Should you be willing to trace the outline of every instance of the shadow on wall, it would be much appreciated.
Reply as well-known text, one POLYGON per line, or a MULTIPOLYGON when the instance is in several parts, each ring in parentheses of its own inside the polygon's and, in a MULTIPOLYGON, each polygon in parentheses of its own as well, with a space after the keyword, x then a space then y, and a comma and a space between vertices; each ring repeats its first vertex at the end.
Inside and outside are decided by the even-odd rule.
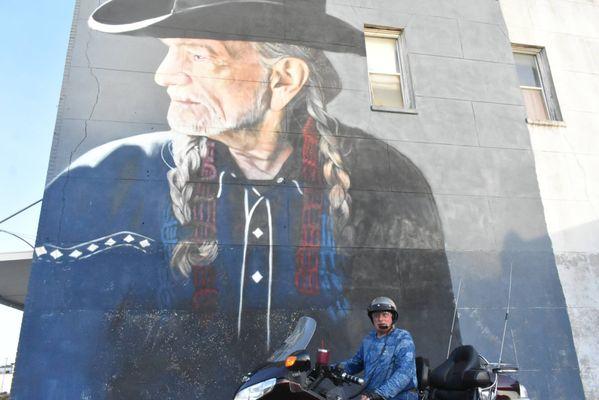
POLYGON ((551 234, 555 250, 555 257, 566 302, 577 354, 580 369, 580 373, 584 386, 586 397, 590 399, 599 398, 599 345, 594 332, 599 322, 599 298, 596 294, 599 290, 599 243, 597 239, 599 232, 599 219, 575 227, 555 232, 551 234))
POLYGON ((463 344, 473 344, 489 361, 500 361, 518 365, 520 381, 527 387, 532 398, 550 398, 565 399, 584 398, 570 323, 550 239, 547 235, 531 240, 524 240, 516 233, 512 231, 505 236, 502 250, 498 252, 489 251, 455 252, 448 253, 456 294, 459 298, 459 317, 463 344), (503 334, 504 323, 509 303, 509 317, 504 339, 503 334), (456 288, 462 284, 459 296, 456 288))

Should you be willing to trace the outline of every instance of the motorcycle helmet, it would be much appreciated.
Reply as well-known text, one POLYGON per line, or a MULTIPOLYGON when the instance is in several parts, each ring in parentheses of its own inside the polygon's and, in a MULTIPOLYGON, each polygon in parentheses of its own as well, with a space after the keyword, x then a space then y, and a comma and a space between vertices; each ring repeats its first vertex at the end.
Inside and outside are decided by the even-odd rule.
POLYGON ((374 312, 385 311, 391 312, 393 324, 395 324, 398 318, 397 307, 393 300, 387 297, 378 297, 373 299, 367 310, 368 311, 368 315, 372 323, 372 315, 374 312))

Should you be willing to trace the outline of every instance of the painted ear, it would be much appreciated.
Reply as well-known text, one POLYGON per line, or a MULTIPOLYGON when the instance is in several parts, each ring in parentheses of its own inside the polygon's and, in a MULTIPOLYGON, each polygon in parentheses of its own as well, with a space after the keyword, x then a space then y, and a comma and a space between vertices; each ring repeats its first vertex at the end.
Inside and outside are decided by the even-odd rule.
POLYGON ((309 76, 310 71, 307 63, 303 60, 298 58, 288 57, 278 61, 273 65, 270 80, 271 97, 270 108, 274 111, 282 111, 287 105, 299 92, 305 84, 309 76))

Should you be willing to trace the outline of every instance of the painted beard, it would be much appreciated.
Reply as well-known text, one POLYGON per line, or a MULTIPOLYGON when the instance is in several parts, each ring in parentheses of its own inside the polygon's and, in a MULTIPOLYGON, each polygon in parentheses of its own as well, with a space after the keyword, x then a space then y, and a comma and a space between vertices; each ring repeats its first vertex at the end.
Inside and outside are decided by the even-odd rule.
POLYGON ((238 112, 228 116, 224 116, 218 112, 219 108, 212 99, 206 98, 201 102, 190 103, 171 100, 167 116, 168 123, 172 130, 190 136, 201 136, 212 137, 231 130, 253 129, 263 119, 268 107, 270 96, 268 85, 260 85, 256 92, 252 101, 252 105, 250 109, 244 112, 238 112))

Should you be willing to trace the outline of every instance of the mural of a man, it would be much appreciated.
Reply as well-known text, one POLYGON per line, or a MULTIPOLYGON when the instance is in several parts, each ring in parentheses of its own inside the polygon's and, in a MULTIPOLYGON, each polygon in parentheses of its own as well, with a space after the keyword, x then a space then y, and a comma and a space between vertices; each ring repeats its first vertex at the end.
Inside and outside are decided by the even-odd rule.
POLYGON ((165 88, 171 100, 167 118, 171 131, 139 135, 102 145, 81 157, 47 187, 18 363, 27 373, 16 378, 15 398, 86 398, 229 398, 242 373, 263 360, 286 335, 299 315, 311 315, 319 321, 319 335, 337 349, 340 358, 348 354, 368 321, 362 315, 363 304, 382 290, 398 299, 406 324, 431 358, 447 347, 453 297, 440 223, 433 197, 423 175, 405 156, 362 131, 341 125, 327 110, 327 103, 339 93, 342 84, 324 51, 362 52, 362 33, 324 12, 324 1, 302 3, 233 1, 159 1, 109 0, 90 16, 90 27, 99 31, 157 37, 167 46, 167 54, 155 74, 155 82, 165 88), (308 17, 356 46, 334 45, 334 41, 301 43, 259 33, 277 16, 291 16, 297 30, 308 17), (235 25, 235 34, 223 33, 228 22, 235 25), (253 36, 239 34, 240 26, 253 36))

